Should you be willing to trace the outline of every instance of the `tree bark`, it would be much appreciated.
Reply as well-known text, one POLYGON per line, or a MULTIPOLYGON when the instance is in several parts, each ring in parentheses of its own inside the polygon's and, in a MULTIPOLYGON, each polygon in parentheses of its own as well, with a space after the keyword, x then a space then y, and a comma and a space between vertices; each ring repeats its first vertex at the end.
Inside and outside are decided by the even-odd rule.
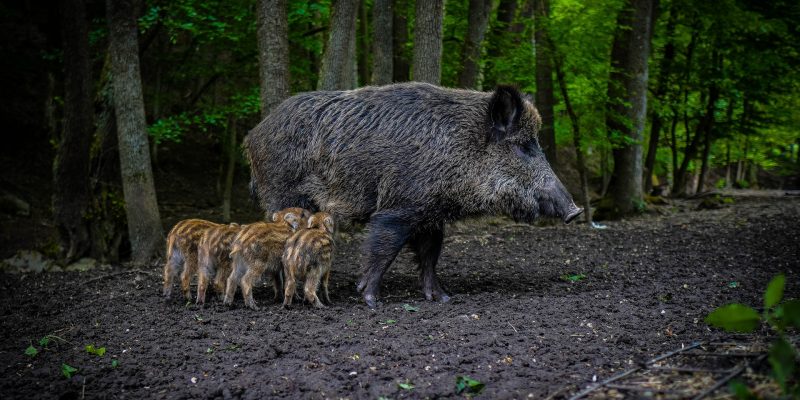
POLYGON ((385 85, 392 83, 393 73, 393 39, 392 35, 393 29, 393 19, 392 0, 375 0, 372 11, 373 13, 373 44, 371 84, 376 85, 385 85))
POLYGON ((358 23, 360 28, 361 33, 358 39, 359 44, 357 48, 358 52, 358 72, 359 78, 355 87, 358 87, 358 85, 365 86, 370 84, 369 45, 368 18, 367 5, 365 0, 360 2, 358 23))
POLYGON ((336 0, 332 5, 329 34, 322 61, 321 74, 317 89, 324 90, 337 90, 350 89, 352 84, 354 70, 353 65, 355 61, 352 57, 354 53, 350 48, 355 41, 356 19, 359 2, 358 0, 336 0))
POLYGON ((536 51, 535 64, 536 95, 535 93, 536 106, 540 114, 542 123, 539 135, 540 144, 543 149, 548 160, 554 168, 558 169, 554 125, 554 101, 552 73, 553 73, 551 52, 547 29, 549 14, 549 0, 535 0, 534 9, 534 20, 535 24, 534 37, 536 51))
POLYGON ((164 238, 155 191, 150 158, 142 92, 137 39, 138 32, 134 0, 106 0, 109 30, 109 47, 111 59, 113 87, 123 189, 133 262, 140 264, 148 263, 161 253, 164 238))
POLYGON ((436 85, 440 85, 441 75, 442 37, 443 23, 443 0, 430 0, 426 1, 416 1, 415 16, 413 62, 413 81, 426 82, 436 85))
POLYGON ((85 5, 83 0, 69 0, 63 4, 61 21, 64 50, 64 119, 63 130, 55 156, 53 176, 54 176, 52 201, 54 223, 58 231, 62 249, 61 255, 67 263, 84 256, 91 248, 88 225, 85 217, 89 204, 89 187, 90 143, 93 131, 92 84, 89 50, 88 25, 85 13, 85 5))
POLYGON ((611 63, 612 70, 608 86, 608 102, 606 124, 615 146, 613 150, 614 165, 609 191, 613 206, 612 214, 619 216, 638 212, 643 203, 642 180, 642 140, 647 104, 648 58, 650 51, 650 43, 654 0, 629 0, 617 19, 617 28, 612 46, 611 63), (619 134, 622 140, 614 140, 613 134, 619 134))
MULTIPOLYGON (((669 86, 668 81, 671 71, 672 64, 675 56, 675 49, 673 37, 677 23, 677 6, 673 3, 667 25, 666 30, 667 44, 665 45, 663 57, 660 63, 657 86, 653 97, 658 100, 663 100, 669 86)), ((647 154, 645 158, 644 173, 644 177, 645 193, 649 193, 652 189, 652 178, 661 130, 663 125, 663 119, 657 110, 651 109, 651 128, 647 154)))
POLYGON ((258 22, 257 31, 258 39, 261 107, 261 114, 262 118, 266 117, 269 113, 273 109, 290 95, 289 47, 288 38, 287 0, 259 0, 257 7, 257 18, 258 22))
POLYGON ((409 39, 408 28, 408 5, 407 0, 394 0, 392 14, 392 49, 393 59, 392 78, 394 82, 399 82, 408 81, 410 68, 406 45, 409 39))
POLYGON ((236 120, 232 117, 228 119, 227 161, 224 185, 222 193, 223 200, 222 211, 223 217, 223 222, 227 223, 231 222, 231 197, 236 163, 237 143, 237 137, 236 120))
POLYGON ((458 76, 458 85, 463 88, 478 89, 478 78, 480 70, 478 62, 481 56, 482 44, 488 23, 489 16, 492 4, 492 0, 470 0, 469 4, 467 32, 462 48, 461 57, 461 69, 458 76))

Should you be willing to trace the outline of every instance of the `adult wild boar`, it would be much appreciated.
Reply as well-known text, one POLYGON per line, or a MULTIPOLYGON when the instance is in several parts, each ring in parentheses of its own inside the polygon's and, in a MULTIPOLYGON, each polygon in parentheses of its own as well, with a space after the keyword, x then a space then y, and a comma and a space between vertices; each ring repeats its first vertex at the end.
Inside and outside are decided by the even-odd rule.
POLYGON ((540 118, 534 106, 513 87, 500 86, 492 93, 443 88, 423 83, 405 83, 378 87, 368 87, 347 91, 323 91, 302 93, 288 99, 271 112, 245 139, 246 152, 251 164, 251 189, 266 212, 294 206, 329 212, 337 222, 368 221, 369 232, 362 249, 363 276, 357 286, 369 307, 376 307, 382 276, 404 245, 408 244, 419 260, 421 283, 427 300, 448 301, 449 297, 436 277, 435 268, 442 248, 444 222, 472 215, 507 214, 519 221, 530 222, 540 216, 559 217, 568 223, 582 212, 551 169, 537 140, 540 118))

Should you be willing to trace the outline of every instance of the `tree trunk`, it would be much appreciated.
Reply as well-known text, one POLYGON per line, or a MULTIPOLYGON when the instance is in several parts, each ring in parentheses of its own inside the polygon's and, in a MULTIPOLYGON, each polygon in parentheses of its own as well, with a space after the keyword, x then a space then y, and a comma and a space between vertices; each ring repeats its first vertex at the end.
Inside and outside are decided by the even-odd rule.
POLYGON ((409 81, 409 60, 406 47, 409 38, 408 31, 408 5, 407 0, 394 0, 392 15, 392 52, 393 56, 392 79, 395 82, 409 81))
POLYGON ((678 163, 678 146, 677 142, 676 131, 679 120, 679 116, 677 110, 673 109, 673 117, 670 129, 670 133, 671 143, 670 141, 672 164, 671 163, 672 171, 672 185, 677 177, 678 163))
POLYGON ((376 85, 385 85, 392 83, 393 71, 393 51, 392 34, 393 30, 392 5, 392 0, 375 0, 372 11, 374 32, 373 33, 373 44, 371 84, 376 85))
POLYGON ((360 1, 359 16, 358 22, 361 33, 359 37, 359 45, 357 46, 358 54, 358 70, 359 78, 356 85, 354 87, 370 85, 369 55, 370 51, 369 50, 368 14, 366 1, 360 1))
POLYGON ((160 253, 164 239, 153 180, 145 118, 139 63, 136 14, 133 0, 106 0, 109 30, 109 47, 111 59, 115 110, 118 132, 121 172, 133 262, 140 264, 151 262, 160 253))
POLYGON ((237 137, 236 120, 232 117, 228 119, 227 162, 224 185, 222 196, 223 198, 222 212, 223 216, 223 222, 228 223, 231 221, 231 197, 236 163, 237 143, 237 137))
POLYGON ((584 217, 587 224, 591 224, 592 220, 591 201, 589 193, 588 174, 586 166, 584 154, 582 149, 579 119, 572 106, 565 81, 560 54, 556 49, 554 44, 548 40, 548 44, 550 48, 554 67, 561 94, 570 120, 573 132, 573 143, 575 147, 578 171, 581 183, 581 198, 584 209, 584 217))
MULTIPOLYGON (((718 100, 720 91, 718 86, 713 82, 709 89, 709 93, 707 99, 706 110, 700 121, 697 125, 695 134, 686 148, 684 156, 677 173, 673 188, 673 193, 678 196, 686 195, 686 176, 690 161, 695 157, 700 144, 701 138, 707 141, 711 141, 707 136, 711 135, 711 131, 713 127, 716 102, 718 100)), ((711 58, 717 59, 716 55, 711 58)))
POLYGON ((290 90, 289 56, 288 33, 287 6, 286 0, 259 0, 257 7, 257 16, 258 24, 257 31, 258 39, 261 105, 261 118, 267 117, 268 113, 289 96, 290 90))
POLYGON ((359 2, 358 0, 336 0, 332 5, 332 10, 330 20, 329 36, 323 56, 320 79, 318 83, 318 90, 337 90, 350 89, 352 85, 354 70, 353 66, 355 61, 352 57, 355 53, 350 48, 355 42, 356 18, 359 2))
MULTIPOLYGON (((664 49, 664 53, 660 64, 657 85, 654 95, 655 99, 661 101, 663 100, 669 86, 668 81, 671 72, 671 68, 675 55, 675 49, 673 37, 677 23, 677 7, 674 2, 671 8, 666 30, 666 37, 668 41, 664 49)), ((651 128, 647 154, 645 158, 644 173, 644 177, 645 193, 649 193, 652 189, 652 178, 661 129, 664 121, 658 111, 651 107, 651 128)))
POLYGON ((492 0, 470 0, 469 4, 467 32, 462 48, 461 57, 461 69, 458 76, 458 85, 463 88, 478 89, 479 63, 481 54, 482 44, 487 26, 492 4, 492 0))
POLYGON ((695 193, 701 193, 704 188, 704 183, 706 178, 708 167, 709 158, 711 145, 711 137, 712 133, 711 129, 707 129, 704 135, 703 151, 701 159, 701 169, 698 178, 697 184, 695 188, 695 193))
POLYGON ((643 203, 642 182, 642 140, 647 104, 648 58, 650 51, 650 41, 654 0, 630 0, 618 17, 617 28, 612 48, 611 61, 612 70, 608 86, 608 95, 609 103, 607 108, 606 123, 609 134, 619 134, 621 140, 615 140, 615 146, 613 150, 614 164, 609 190, 613 206, 612 214, 620 216, 637 212, 643 203))
POLYGON ((536 106, 540 114, 542 123, 539 135, 539 141, 549 162, 556 169, 558 169, 554 125, 554 101, 552 74, 553 70, 550 44, 547 31, 549 12, 549 0, 535 0, 534 9, 534 15, 535 29, 534 38, 536 51, 535 66, 536 94, 535 93, 536 106))
POLYGON ((443 21, 443 0, 430 0, 426 1, 416 1, 414 36, 413 81, 426 82, 436 85, 440 85, 441 74, 442 39, 443 21))
POLYGON ((89 204, 89 185, 90 143, 93 130, 92 85, 88 38, 88 24, 83 0, 68 0, 61 11, 62 21, 64 73, 64 117, 63 132, 59 141, 54 163, 54 176, 52 201, 54 223, 58 231, 62 249, 61 255, 68 263, 85 255, 90 249, 90 240, 86 214, 89 204))

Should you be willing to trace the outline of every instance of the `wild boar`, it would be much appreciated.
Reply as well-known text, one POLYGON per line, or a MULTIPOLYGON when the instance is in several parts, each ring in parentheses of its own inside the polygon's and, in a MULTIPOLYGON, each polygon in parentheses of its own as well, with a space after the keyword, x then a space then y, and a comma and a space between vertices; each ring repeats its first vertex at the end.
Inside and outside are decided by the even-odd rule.
POLYGON ((196 303, 201 305, 205 303, 206 292, 208 284, 214 278, 214 287, 217 293, 224 294, 226 283, 232 269, 230 256, 231 246, 234 236, 244 227, 236 223, 232 223, 228 225, 219 225, 207 229, 201 237, 198 243, 198 271, 197 294, 196 303))
POLYGON ((166 263, 164 269, 163 296, 170 299, 174 278, 182 266, 183 268, 181 275, 181 289, 186 299, 191 301, 190 284, 191 278, 198 270, 198 242, 205 231, 218 225, 209 221, 198 219, 189 219, 178 222, 170 231, 167 238, 166 263))
POLYGON ((274 298, 276 302, 284 290, 279 280, 282 269, 281 259, 286 241, 297 229, 307 223, 303 218, 292 212, 282 212, 283 218, 276 222, 256 222, 243 227, 235 236, 231 245, 231 259, 233 268, 227 281, 224 300, 224 304, 228 305, 232 304, 237 286, 241 288, 245 305, 254 310, 259 310, 253 298, 252 291, 254 284, 258 282, 264 272, 268 272, 272 279, 274 291, 274 298))
POLYGON ((284 307, 290 306, 296 289, 296 279, 304 279, 304 295, 308 302, 319 308, 325 307, 318 297, 317 294, 320 283, 322 283, 326 302, 330 304, 328 288, 333 252, 333 234, 335 229, 333 217, 324 212, 319 212, 314 214, 309 218, 307 228, 298 231, 287 240, 282 258, 284 269, 285 282, 284 307))
POLYGON ((261 207, 268 212, 288 206, 296 206, 329 212, 340 225, 353 221, 368 222, 369 233, 362 249, 363 275, 357 287, 370 307, 376 307, 382 276, 404 245, 408 244, 419 260, 423 292, 428 300, 448 301, 449 297, 436 276, 435 269, 442 245, 445 222, 475 215, 506 214, 519 221, 529 222, 541 216, 559 217, 568 223, 582 212, 552 170, 537 140, 541 120, 535 107, 512 86, 499 86, 492 92, 450 89, 414 82, 344 91, 321 91, 298 94, 284 101, 247 135, 244 143, 251 167, 251 188, 261 207))

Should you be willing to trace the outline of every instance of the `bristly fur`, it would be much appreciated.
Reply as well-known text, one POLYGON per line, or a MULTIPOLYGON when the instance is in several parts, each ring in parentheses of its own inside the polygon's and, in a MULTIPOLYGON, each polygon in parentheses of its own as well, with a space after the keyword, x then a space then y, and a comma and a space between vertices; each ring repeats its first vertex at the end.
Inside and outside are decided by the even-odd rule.
MULTIPOLYGON (((299 94, 285 100, 245 137, 245 148, 251 164, 251 178, 262 208, 268 212, 287 207, 301 207, 329 212, 338 224, 346 226, 353 221, 369 221, 370 235, 365 244, 364 261, 367 273, 359 286, 370 299, 383 273, 405 242, 419 241, 428 235, 439 238, 444 222, 471 215, 506 214, 523 221, 530 221, 542 215, 566 218, 578 211, 571 197, 551 169, 536 139, 541 121, 536 108, 513 87, 500 85, 494 92, 448 89, 424 83, 406 83, 344 91, 320 91, 299 94)), ((423 283, 426 287, 426 297, 443 298, 431 271, 441 246, 419 246, 420 251, 435 253, 422 259, 434 259, 423 266, 423 283)))

